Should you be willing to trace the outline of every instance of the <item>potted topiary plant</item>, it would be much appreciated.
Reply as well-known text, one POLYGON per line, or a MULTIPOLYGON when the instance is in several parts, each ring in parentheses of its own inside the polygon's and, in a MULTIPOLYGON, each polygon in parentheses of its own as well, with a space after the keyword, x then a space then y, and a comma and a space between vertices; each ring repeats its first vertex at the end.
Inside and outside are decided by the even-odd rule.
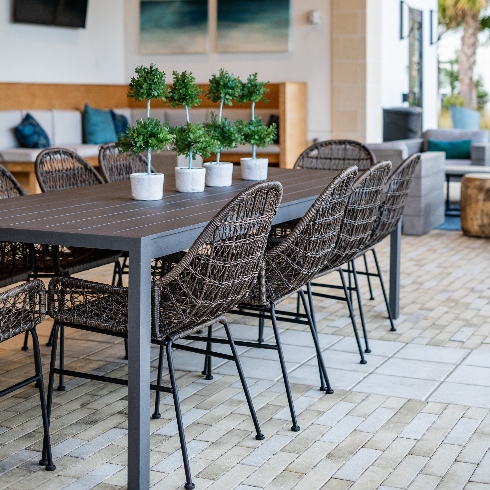
POLYGON ((252 158, 241 158, 241 171, 242 179, 247 180, 264 180, 267 178, 268 163, 268 158, 256 158, 256 147, 263 148, 273 143, 277 132, 276 123, 269 126, 264 125, 260 118, 255 118, 255 104, 260 101, 268 102, 264 95, 269 90, 264 86, 269 82, 259 82, 257 79, 257 72, 247 77, 247 81, 242 84, 240 96, 237 98, 241 102, 251 102, 251 118, 250 122, 239 121, 241 137, 241 142, 251 144, 252 146, 252 158))
POLYGON ((216 153, 216 161, 203 163, 206 170, 206 185, 219 187, 232 185, 233 163, 220 161, 221 150, 227 148, 236 148, 240 138, 239 128, 236 124, 232 124, 228 119, 222 116, 224 103, 231 106, 240 95, 242 83, 238 77, 235 77, 221 68, 218 75, 211 76, 209 82, 209 87, 206 95, 208 99, 215 103, 219 103, 218 115, 211 111, 211 120, 204 125, 209 134, 219 143, 219 147, 216 153))
POLYGON ((195 79, 192 74, 185 71, 180 73, 173 71, 173 85, 169 90, 167 100, 174 107, 184 107, 186 115, 186 125, 175 127, 171 129, 175 139, 172 148, 178 155, 185 155, 188 159, 188 167, 175 167, 176 183, 177 192, 203 192, 205 185, 205 167, 193 168, 193 160, 197 154, 207 158, 212 153, 217 151, 219 145, 201 124, 190 124, 189 109, 202 103, 198 97, 202 92, 200 88, 195 85, 195 79))
POLYGON ((121 151, 138 154, 146 152, 148 165, 147 173, 135 173, 130 176, 131 181, 132 197, 137 200, 158 200, 163 198, 164 173, 151 173, 151 150, 160 151, 172 144, 174 140, 167 123, 163 124, 159 121, 150 117, 150 100, 155 99, 165 100, 167 89, 164 72, 151 63, 149 67, 138 66, 135 70, 137 76, 132 78, 129 87, 128 97, 132 98, 138 101, 146 100, 147 112, 147 119, 139 119, 134 126, 129 126, 125 134, 121 136, 116 144, 121 151))

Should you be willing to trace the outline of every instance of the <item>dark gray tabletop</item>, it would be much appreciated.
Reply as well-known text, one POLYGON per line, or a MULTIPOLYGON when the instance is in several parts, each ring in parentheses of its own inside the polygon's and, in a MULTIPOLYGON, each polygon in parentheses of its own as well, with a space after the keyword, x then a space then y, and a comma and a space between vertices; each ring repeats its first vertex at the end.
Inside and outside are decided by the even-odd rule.
MULTIPOLYGON (((231 187, 217 188, 208 188, 202 193, 176 193, 174 175, 165 175, 164 200, 158 201, 136 201, 131 198, 130 182, 121 182, 0 200, 0 240, 5 240, 82 246, 130 251, 134 247, 140 247, 144 242, 155 246, 152 255, 171 253, 189 247, 209 220, 233 197, 253 182, 236 179, 231 187)), ((317 196, 338 173, 321 170, 300 170, 269 168, 269 179, 281 181, 284 189, 284 197, 275 222, 280 222, 302 216, 317 196)))

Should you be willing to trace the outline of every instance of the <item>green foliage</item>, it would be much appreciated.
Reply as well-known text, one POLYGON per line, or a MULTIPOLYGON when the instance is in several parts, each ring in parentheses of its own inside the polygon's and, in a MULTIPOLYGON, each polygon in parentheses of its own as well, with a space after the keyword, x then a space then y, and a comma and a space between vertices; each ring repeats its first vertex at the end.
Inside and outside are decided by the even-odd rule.
POLYGON ((198 96, 203 92, 195 83, 195 78, 191 72, 184 71, 180 74, 173 70, 173 84, 169 89, 167 99, 168 103, 174 107, 184 107, 188 108, 200 105, 201 101, 198 96))
POLYGON ((239 98, 242 92, 242 83, 240 79, 234 76, 223 69, 219 69, 219 75, 213 74, 209 81, 209 87, 206 95, 208 99, 215 103, 223 101, 223 104, 232 106, 233 100, 235 100, 239 98))
POLYGON ((149 150, 153 150, 160 151, 174 143, 175 138, 168 127, 168 123, 163 124, 158 120, 151 118, 146 119, 139 119, 134 126, 128 127, 126 134, 121 136, 120 140, 116 144, 121 151, 135 154, 139 154, 149 150))
POLYGON ((208 132, 203 125, 187 123, 183 126, 178 126, 171 129, 171 131, 175 138, 172 148, 178 155, 183 155, 191 159, 195 157, 195 155, 200 155, 205 158, 209 157, 211 153, 216 153, 219 149, 219 142, 210 134, 208 132))
POLYGON ((243 143, 247 143, 260 148, 264 148, 274 142, 277 132, 277 127, 275 123, 269 126, 264 125, 260 117, 246 123, 242 120, 238 121, 238 127, 240 128, 241 142, 243 143))
POLYGON ((165 73, 161 71, 154 65, 152 64, 148 67, 140 66, 135 69, 137 76, 132 78, 129 85, 130 89, 127 96, 138 101, 156 99, 160 99, 165 100, 167 93, 168 87, 165 80, 165 73))
POLYGON ((241 93, 237 100, 240 102, 251 102, 255 103, 260 101, 267 102, 269 101, 263 95, 269 91, 265 86, 270 82, 259 82, 257 79, 257 73, 249 75, 246 82, 242 82, 241 93))
POLYGON ((449 61, 449 68, 441 68, 441 78, 445 78, 450 87, 450 91, 451 95, 457 94, 457 87, 459 83, 458 60, 457 58, 449 61))
POLYGON ((489 92, 485 90, 483 80, 481 76, 479 76, 475 81, 476 94, 477 102, 477 109, 481 111, 484 110, 489 100, 489 92))
POLYGON ((446 96, 443 100, 443 107, 447 109, 451 106, 462 107, 466 106, 465 105, 465 101, 463 97, 461 95, 457 94, 453 94, 446 96))
POLYGON ((227 118, 223 118, 220 122, 214 112, 211 112, 211 121, 204 123, 203 125, 208 134, 219 143, 219 150, 227 148, 236 148, 241 139, 240 128, 238 124, 232 124, 227 118))

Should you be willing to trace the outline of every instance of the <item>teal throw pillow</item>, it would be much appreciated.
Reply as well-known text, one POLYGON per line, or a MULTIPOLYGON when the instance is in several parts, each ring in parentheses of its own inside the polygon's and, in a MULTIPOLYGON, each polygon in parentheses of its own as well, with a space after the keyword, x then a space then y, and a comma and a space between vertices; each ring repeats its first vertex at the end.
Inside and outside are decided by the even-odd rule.
POLYGON ((27 113, 19 125, 14 128, 15 135, 21 147, 26 148, 44 148, 50 146, 50 141, 46 132, 31 114, 27 113))
POLYGON ((123 114, 119 114, 111 110, 111 116, 112 116, 115 128, 115 132, 118 140, 121 136, 125 135, 129 124, 128 119, 123 114))
POLYGON ((103 144, 117 141, 116 131, 113 118, 110 110, 103 110, 90 107, 88 104, 85 104, 84 111, 84 119, 83 119, 85 143, 90 144, 103 144))
POLYGON ((471 159, 470 151, 471 143, 471 139, 465 140, 441 141, 437 141, 429 139, 428 142, 428 151, 441 151, 446 153, 446 159, 471 159))

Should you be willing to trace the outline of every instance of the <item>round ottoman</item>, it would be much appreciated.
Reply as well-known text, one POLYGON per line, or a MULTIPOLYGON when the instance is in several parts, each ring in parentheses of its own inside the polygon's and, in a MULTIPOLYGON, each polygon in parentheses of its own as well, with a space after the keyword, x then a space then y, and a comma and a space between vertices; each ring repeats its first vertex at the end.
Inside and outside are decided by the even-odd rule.
POLYGON ((461 224, 462 230, 465 235, 479 237, 490 237, 490 174, 476 174, 468 174, 463 177, 461 183, 461 224))

